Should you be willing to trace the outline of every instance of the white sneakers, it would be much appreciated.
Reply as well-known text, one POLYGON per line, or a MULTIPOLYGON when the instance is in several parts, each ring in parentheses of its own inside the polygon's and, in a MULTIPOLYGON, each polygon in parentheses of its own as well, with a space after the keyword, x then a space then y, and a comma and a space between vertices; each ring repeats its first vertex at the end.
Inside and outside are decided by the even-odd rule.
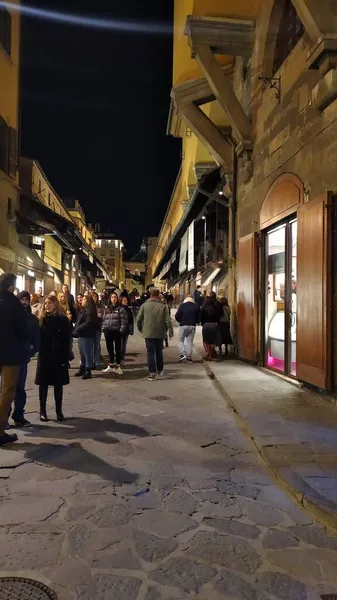
POLYGON ((118 375, 123 375, 123 372, 120 366, 118 366, 114 365, 113 367, 110 365, 109 364, 107 368, 102 371, 105 373, 112 373, 112 372, 118 375))

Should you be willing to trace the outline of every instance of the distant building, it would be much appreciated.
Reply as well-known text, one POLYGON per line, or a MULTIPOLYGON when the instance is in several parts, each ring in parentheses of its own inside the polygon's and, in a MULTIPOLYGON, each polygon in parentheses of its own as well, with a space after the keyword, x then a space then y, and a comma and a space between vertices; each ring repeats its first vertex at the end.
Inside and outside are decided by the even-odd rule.
POLYGON ((105 233, 99 231, 99 225, 97 225, 95 234, 96 236, 96 252, 104 265, 107 272, 109 280, 117 286, 122 287, 125 283, 125 270, 123 257, 124 245, 122 240, 116 238, 115 234, 107 232, 105 233))

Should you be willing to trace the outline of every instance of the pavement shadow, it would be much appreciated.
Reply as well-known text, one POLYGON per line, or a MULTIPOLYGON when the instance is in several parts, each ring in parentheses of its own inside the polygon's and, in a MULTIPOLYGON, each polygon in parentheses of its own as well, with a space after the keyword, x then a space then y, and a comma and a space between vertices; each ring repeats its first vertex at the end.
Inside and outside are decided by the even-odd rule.
POLYGON ((72 472, 85 474, 96 475, 103 479, 119 485, 126 483, 134 483, 138 478, 138 474, 129 472, 123 468, 115 467, 107 463, 84 448, 81 444, 76 442, 70 445, 41 443, 37 445, 29 442, 14 445, 16 450, 25 452, 25 457, 32 461, 51 467, 72 472))
POLYGON ((121 441, 109 434, 118 433, 130 436, 130 438, 143 437, 147 437, 151 434, 142 427, 129 423, 120 422, 113 419, 97 419, 82 417, 72 417, 65 420, 63 426, 51 426, 39 424, 31 428, 24 429, 27 436, 38 436, 50 438, 65 439, 70 439, 79 438, 88 439, 88 437, 93 440, 110 445, 117 444, 121 441))

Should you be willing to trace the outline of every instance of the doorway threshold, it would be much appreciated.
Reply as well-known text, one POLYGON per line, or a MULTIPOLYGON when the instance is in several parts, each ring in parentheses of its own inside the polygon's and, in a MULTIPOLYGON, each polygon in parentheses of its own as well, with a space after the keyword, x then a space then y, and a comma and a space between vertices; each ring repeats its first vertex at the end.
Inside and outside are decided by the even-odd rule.
POLYGON ((260 371, 273 377, 274 376, 279 378, 291 384, 296 387, 301 389, 304 387, 303 383, 302 383, 297 380, 282 373, 280 373, 274 370, 268 369, 267 367, 259 366, 257 364, 256 368, 260 370, 260 371))

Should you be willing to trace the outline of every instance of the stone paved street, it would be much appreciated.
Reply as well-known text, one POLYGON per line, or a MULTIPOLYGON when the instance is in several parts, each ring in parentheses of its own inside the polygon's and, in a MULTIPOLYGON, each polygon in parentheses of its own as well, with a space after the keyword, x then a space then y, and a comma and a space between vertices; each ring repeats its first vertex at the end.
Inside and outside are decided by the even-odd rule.
MULTIPOLYGON (((30 365, 28 415, 34 424, 33 428, 19 432, 19 444, 0 451, 0 575, 18 573, 41 580, 55 589, 60 600, 182 600, 193 597, 204 600, 318 600, 321 594, 337 593, 337 536, 325 530, 277 488, 249 438, 242 433, 233 412, 208 375, 202 361, 190 365, 177 363, 176 339, 165 353, 167 364, 165 376, 153 382, 146 381, 144 342, 137 335, 130 343, 130 354, 123 378, 97 373, 92 381, 72 380, 66 391, 64 412, 70 418, 62 424, 53 421, 42 425, 38 420, 37 390, 33 383, 35 364, 30 365)), ((54 419, 53 401, 49 399, 49 417, 54 419)))

